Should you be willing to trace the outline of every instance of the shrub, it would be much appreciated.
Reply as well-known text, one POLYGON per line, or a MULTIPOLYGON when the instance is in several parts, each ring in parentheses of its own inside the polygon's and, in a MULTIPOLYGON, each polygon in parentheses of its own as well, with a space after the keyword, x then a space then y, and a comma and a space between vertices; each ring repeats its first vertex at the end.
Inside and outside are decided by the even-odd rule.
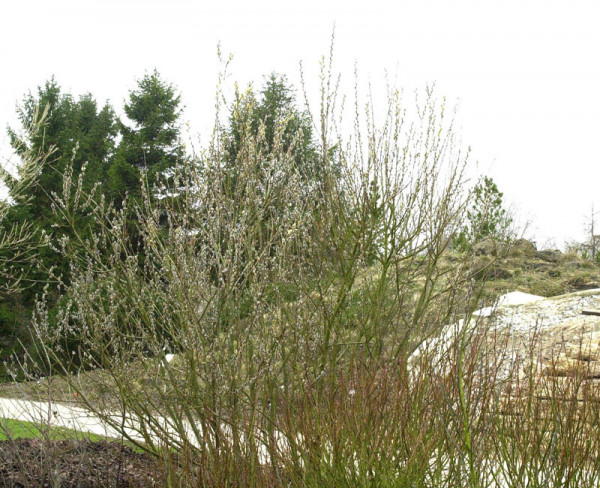
MULTIPOLYGON (((197 160, 179 160, 160 199, 152 198, 152 189, 120 210, 95 205, 87 209, 100 227, 93 239, 78 239, 73 253, 67 240, 61 247, 70 261, 71 276, 52 327, 42 298, 33 324, 45 362, 63 375, 85 406, 132 441, 160 457, 174 450, 191 463, 194 480, 202 486, 329 485, 395 485, 399 472, 408 485, 443 476, 447 461, 439 457, 432 466, 426 463, 444 444, 443 424, 459 430, 463 440, 472 433, 432 410, 429 398, 444 399, 444 392, 423 373, 415 383, 407 363, 412 350, 445 324, 458 320, 477 303, 477 288, 465 293, 469 269, 461 258, 444 267, 441 258, 458 229, 462 228, 467 195, 461 191, 467 154, 455 147, 451 121, 446 121, 445 108, 428 89, 410 123, 397 91, 391 91, 382 124, 356 110, 355 133, 349 139, 334 130, 341 126, 331 68, 324 65, 317 151, 322 179, 308 183, 298 166, 289 124, 276 124, 272 144, 264 144, 264 130, 237 131, 235 185, 231 184, 228 131, 217 123, 213 140, 197 160), (83 386, 72 372, 100 370, 97 389, 116 392, 110 400, 83 386), (145 254, 141 263, 127 236, 130 211, 137 216, 135 227, 145 254)), ((462 441, 456 448, 474 470, 474 445, 462 441)), ((58 214, 68 215, 69 200, 57 201, 58 214)), ((445 388, 454 389, 453 378, 440 378, 445 388)), ((465 402, 457 418, 471 415, 465 402)))

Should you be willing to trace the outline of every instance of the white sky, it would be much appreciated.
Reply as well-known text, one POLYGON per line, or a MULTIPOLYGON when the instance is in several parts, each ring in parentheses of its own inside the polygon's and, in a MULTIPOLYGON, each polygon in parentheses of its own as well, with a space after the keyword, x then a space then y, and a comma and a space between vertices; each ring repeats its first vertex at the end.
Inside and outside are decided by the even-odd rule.
POLYGON ((15 105, 28 90, 33 90, 54 74, 63 89, 77 95, 90 91, 100 103, 108 99, 119 112, 136 79, 155 67, 180 89, 191 129, 205 140, 212 122, 217 69, 216 46, 220 40, 224 51, 233 53, 232 78, 244 84, 253 80, 259 85, 263 76, 273 71, 287 74, 292 83, 299 80, 299 62, 303 60, 309 84, 316 85, 319 56, 328 52, 333 23, 336 27, 336 68, 341 71, 350 92, 355 60, 362 75, 373 82, 374 90, 383 89, 384 69, 391 70, 408 93, 435 81, 437 94, 459 102, 458 123, 464 143, 470 145, 481 171, 492 176, 522 220, 532 220, 529 234, 541 245, 551 238, 560 247, 567 238, 583 239, 583 224, 593 202, 600 212, 600 2, 538 0, 470 1, 431 0, 363 1, 169 0, 19 0, 0 3, 0 127, 0 154, 7 154, 6 124, 15 124, 15 105))

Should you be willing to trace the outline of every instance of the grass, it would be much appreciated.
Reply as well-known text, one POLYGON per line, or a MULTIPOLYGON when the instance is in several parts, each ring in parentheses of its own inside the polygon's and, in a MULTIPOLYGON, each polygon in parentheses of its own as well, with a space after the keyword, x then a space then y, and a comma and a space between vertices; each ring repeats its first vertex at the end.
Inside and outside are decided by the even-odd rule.
POLYGON ((583 259, 572 253, 558 253, 553 261, 544 258, 544 252, 537 252, 531 243, 522 240, 515 243, 514 247, 498 255, 487 254, 476 256, 472 259, 471 264, 475 277, 485 284, 485 297, 492 299, 509 291, 520 291, 546 297, 551 297, 593 288, 600 287, 600 267, 592 261, 583 259), (527 252, 522 251, 525 246, 527 252))
POLYGON ((0 418, 0 442, 18 439, 43 439, 49 441, 59 441, 68 440, 98 442, 114 442, 125 445, 137 453, 147 452, 139 446, 131 442, 87 432, 71 429, 64 427, 50 427, 46 425, 33 422, 4 418, 0 418))
POLYGON ((25 421, 2 418, 0 421, 0 441, 5 441, 11 439, 27 439, 46 438, 50 440, 63 440, 74 439, 81 440, 86 439, 94 442, 112 440, 112 439, 92 433, 82 432, 62 427, 49 427, 46 425, 25 421))

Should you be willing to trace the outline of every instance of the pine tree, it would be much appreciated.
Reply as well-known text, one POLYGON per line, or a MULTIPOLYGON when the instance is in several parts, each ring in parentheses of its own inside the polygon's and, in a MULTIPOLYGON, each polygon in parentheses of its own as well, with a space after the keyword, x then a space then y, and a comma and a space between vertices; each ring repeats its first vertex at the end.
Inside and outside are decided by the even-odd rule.
MULTIPOLYGON (((48 270, 53 270, 53 276, 60 276, 68 283, 69 266, 56 249, 42 244, 42 234, 48 235, 55 247, 62 238, 72 238, 74 230, 82 238, 94 236, 96 226, 90 215, 74 214, 69 216, 69 226, 62 225, 53 208, 57 200, 64 197, 65 191, 74 196, 79 185, 82 198, 101 198, 102 182, 106 180, 109 163, 114 153, 117 122, 113 109, 107 103, 101 109, 91 94, 82 95, 78 100, 63 91, 53 77, 36 91, 26 95, 18 112, 21 128, 8 128, 11 145, 22 161, 18 175, 12 176, 6 172, 2 172, 3 179, 9 190, 10 204, 4 206, 0 223, 0 239, 14 235, 15 229, 26 230, 27 241, 18 246, 5 246, 0 251, 0 261, 17 268, 22 278, 20 292, 0 301, 0 330, 11 335, 26 320, 33 307, 33 301, 47 283, 55 284, 48 270), (23 252, 31 245, 36 249, 34 253, 23 252), (20 308, 19 318, 12 311, 20 308)), ((56 286, 48 288, 50 302, 56 297, 56 286)))
POLYGON ((467 222, 457 239, 457 246, 462 249, 466 249, 477 243, 485 239, 504 240, 508 238, 509 229, 512 223, 512 219, 503 205, 503 193, 499 191, 498 187, 491 177, 485 176, 478 181, 473 190, 472 197, 472 203, 467 212, 467 222))
POLYGON ((300 110, 297 106, 293 87, 284 75, 272 73, 266 80, 257 96, 251 89, 244 95, 239 94, 229 120, 228 165, 235 167, 239 151, 243 144, 243 138, 253 137, 258 145, 257 149, 267 160, 273 152, 275 143, 281 143, 280 153, 291 152, 298 169, 306 179, 317 179, 318 175, 317 153, 312 140, 313 135, 311 121, 308 112, 300 110), (277 137, 281 138, 278 142, 277 137))
POLYGON ((125 113, 130 121, 129 126, 121 122, 120 127, 122 138, 113 164, 108 175, 109 188, 118 205, 127 191, 134 197, 140 195, 140 176, 144 172, 150 187, 159 182, 160 175, 168 173, 168 169, 174 167, 177 160, 181 159, 184 153, 180 138, 180 125, 179 121, 182 111, 180 107, 181 99, 174 86, 163 80, 156 70, 137 81, 137 89, 130 92, 128 101, 124 106, 125 113))

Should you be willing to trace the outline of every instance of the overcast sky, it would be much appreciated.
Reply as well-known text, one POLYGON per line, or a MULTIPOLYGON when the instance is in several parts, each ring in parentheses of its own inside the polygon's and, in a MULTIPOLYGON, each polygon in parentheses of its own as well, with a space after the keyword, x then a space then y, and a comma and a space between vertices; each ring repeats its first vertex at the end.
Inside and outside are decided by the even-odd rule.
POLYGON ((409 92, 435 81, 437 93, 459 103, 458 124, 464 143, 471 146, 480 171, 493 177, 523 221, 531 220, 530 234, 541 245, 551 239, 561 247, 566 238, 583 239, 583 226, 594 202, 600 212, 600 2, 507 0, 501 1, 362 1, 168 0, 22 0, 1 2, 0 11, 0 154, 6 155, 5 125, 15 123, 15 106, 25 93, 54 75, 63 89, 77 96, 89 91, 101 102, 109 100, 120 113, 124 99, 144 72, 155 68, 181 91, 191 131, 205 140, 214 115, 214 96, 218 66, 215 48, 220 41, 224 52, 233 53, 232 78, 242 83, 254 81, 259 85, 264 75, 274 71, 287 74, 292 83, 299 81, 299 61, 303 61, 309 83, 317 84, 316 73, 320 56, 328 51, 333 25, 336 33, 336 66, 351 89, 355 61, 363 77, 373 83, 374 90, 383 89, 384 69, 396 74, 399 84, 409 92))

